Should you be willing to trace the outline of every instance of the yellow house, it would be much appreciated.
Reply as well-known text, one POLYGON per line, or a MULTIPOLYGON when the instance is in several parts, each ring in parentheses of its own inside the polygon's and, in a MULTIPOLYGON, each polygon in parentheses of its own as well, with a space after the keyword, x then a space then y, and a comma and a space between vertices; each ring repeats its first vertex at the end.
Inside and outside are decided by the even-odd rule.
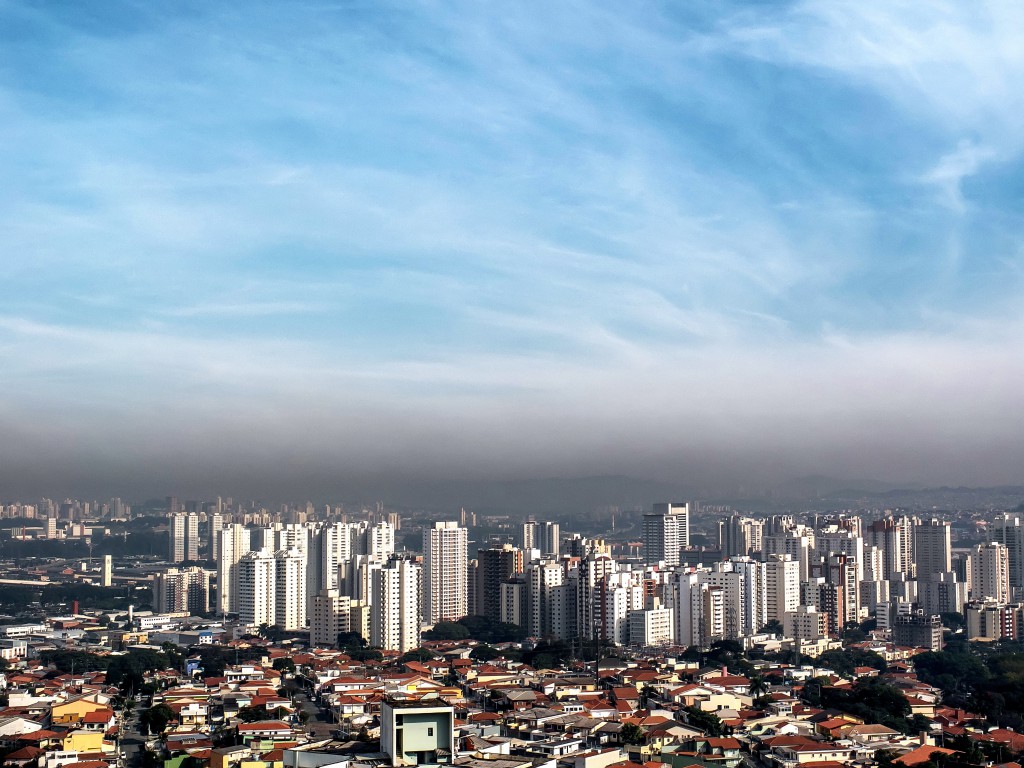
POLYGON ((103 751, 104 744, 103 739, 104 734, 97 731, 87 731, 79 729, 68 732, 64 737, 61 748, 65 751, 70 751, 90 753, 97 753, 103 751))
POLYGON ((239 764, 239 768, 283 768, 283 760, 273 760, 271 761, 259 759, 261 760, 253 760, 243 761, 239 764))
POLYGON ((51 706, 51 725, 71 725, 81 722, 87 713, 108 708, 108 706, 85 698, 77 698, 60 703, 56 703, 51 706))

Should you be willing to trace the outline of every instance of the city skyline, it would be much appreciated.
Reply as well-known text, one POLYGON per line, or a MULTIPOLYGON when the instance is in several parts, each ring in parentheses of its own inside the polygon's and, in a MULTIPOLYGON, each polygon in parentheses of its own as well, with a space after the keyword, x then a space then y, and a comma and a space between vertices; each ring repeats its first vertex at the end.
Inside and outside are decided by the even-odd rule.
POLYGON ((1024 371, 1019 187, 1022 54, 1016 40, 1024 9, 1004 3, 884 5, 808 1, 629 7, 604 3, 524 5, 498 10, 473 4, 254 5, 244 13, 223 7, 63 6, 9 2, 0 7, 0 159, 5 177, 0 213, 5 249, 0 335, 5 385, 0 407, 0 490, 29 499, 51 489, 92 495, 230 492, 275 497, 332 495, 349 485, 625 475, 712 489, 776 483, 810 474, 926 485, 1019 484, 1024 448, 1019 386, 1024 371))

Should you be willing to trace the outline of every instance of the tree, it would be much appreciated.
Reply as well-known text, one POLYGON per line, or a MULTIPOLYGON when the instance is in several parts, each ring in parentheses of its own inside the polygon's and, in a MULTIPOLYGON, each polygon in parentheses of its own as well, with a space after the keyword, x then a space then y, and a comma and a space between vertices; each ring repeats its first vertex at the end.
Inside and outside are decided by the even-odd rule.
POLYGON ((771 619, 762 628, 762 632, 780 636, 784 634, 784 629, 782 624, 776 619, 771 619))
POLYGON ((294 673, 296 669, 294 661, 290 657, 284 656, 286 657, 280 657, 274 660, 272 667, 276 670, 289 673, 294 673))
POLYGON ((749 693, 751 697, 756 698, 768 692, 769 686, 764 677, 758 675, 751 678, 749 688, 749 693))
POLYGON ((409 651, 402 655, 398 661, 403 664, 407 662, 423 662, 431 660, 434 658, 434 654, 423 648, 417 648, 409 651))
POLYGON ((286 633, 280 626, 274 625, 261 624, 258 631, 261 637, 272 643, 277 643, 284 639, 286 635, 286 633))
POLYGON ((636 723, 628 722, 623 725, 620 731, 620 741, 623 744, 638 745, 644 744, 646 740, 646 731, 636 723))
POLYGON ((499 651, 491 646, 486 644, 475 646, 470 654, 470 658, 479 662, 487 662, 499 656, 500 655, 499 651))
POLYGON ((526 629, 518 625, 505 622, 496 622, 484 616, 465 616, 457 621, 469 631, 469 637, 478 641, 491 644, 507 642, 522 642, 527 636, 526 629))
POLYGON ((470 632, 466 627, 457 622, 442 621, 435 624, 433 628, 423 633, 422 637, 427 640, 442 641, 456 641, 470 638, 470 632))
POLYGON ((270 719, 270 714, 263 705, 255 706, 244 707, 238 711, 238 719, 245 723, 264 721, 270 719))
POLYGON ((142 712, 140 716, 140 723, 146 727, 151 734, 158 734, 164 731, 168 723, 174 716, 173 711, 165 704, 161 703, 147 709, 142 712))
POLYGON ((709 736, 714 737, 720 737, 724 735, 724 727, 719 717, 712 713, 704 711, 696 707, 686 707, 685 711, 687 723, 701 730, 709 736))
POLYGON ((876 652, 847 648, 842 650, 832 650, 821 653, 817 660, 816 666, 831 669, 841 676, 849 678, 854 676, 856 667, 870 667, 884 672, 888 666, 884 658, 876 652))
POLYGON ((367 647, 367 640, 360 634, 356 632, 342 632, 338 634, 337 643, 338 647, 342 649, 361 647, 367 647))

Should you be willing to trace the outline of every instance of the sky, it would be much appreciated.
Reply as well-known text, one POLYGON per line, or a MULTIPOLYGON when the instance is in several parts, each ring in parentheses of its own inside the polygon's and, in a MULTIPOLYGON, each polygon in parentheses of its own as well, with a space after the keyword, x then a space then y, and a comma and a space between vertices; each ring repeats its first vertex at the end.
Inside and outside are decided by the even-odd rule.
POLYGON ((1024 45, 1024 5, 1014 2, 529 2, 55 3, 0 1, 0 498, 37 493, 339 493, 362 478, 487 479, 624 475, 726 488, 816 474, 922 484, 1024 483, 1024 221, 1024 45))

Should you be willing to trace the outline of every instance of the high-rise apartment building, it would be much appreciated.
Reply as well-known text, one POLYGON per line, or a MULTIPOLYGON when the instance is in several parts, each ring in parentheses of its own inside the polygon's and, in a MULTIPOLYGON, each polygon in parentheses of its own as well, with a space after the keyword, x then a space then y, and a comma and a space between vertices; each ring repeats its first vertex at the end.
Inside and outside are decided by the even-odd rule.
POLYGON ((651 512, 643 514, 642 533, 645 560, 649 565, 664 562, 666 566, 671 567, 679 565, 681 561, 681 550, 689 547, 690 534, 690 503, 655 503, 651 512))
POLYGON ((423 531, 423 616, 425 623, 432 624, 442 621, 455 621, 467 615, 468 610, 467 587, 467 557, 468 531, 455 521, 436 522, 423 531))
POLYGON ((809 579, 811 554, 815 547, 815 538, 813 530, 803 525, 793 525, 763 536, 763 550, 765 558, 770 561, 773 555, 789 555, 797 564, 800 581, 809 579))
POLYGON ((218 532, 219 549, 219 557, 217 561, 217 611, 222 614, 239 614, 238 567, 241 557, 252 550, 250 529, 238 524, 231 524, 218 532))
POLYGON ((311 643, 318 647, 332 647, 337 644, 339 635, 351 631, 350 611, 351 607, 351 599, 346 595, 342 595, 337 588, 325 588, 314 597, 310 627, 311 637, 311 643))
POLYGON ((209 558, 215 562, 219 561, 220 557, 220 532, 223 528, 225 524, 225 519, 223 514, 219 512, 211 512, 208 516, 208 544, 209 558))
POLYGON ((1024 592, 1024 528, 1018 515, 1004 514, 997 517, 992 523, 990 539, 1005 546, 1007 550, 1010 583, 1011 589, 1018 593, 1024 592))
POLYGON ((186 612, 193 614, 202 614, 209 611, 209 588, 210 582, 209 573, 199 565, 185 568, 170 568, 156 575, 153 582, 154 604, 157 613, 186 612))
POLYGON ((257 627, 265 624, 269 626, 275 625, 277 596, 276 589, 276 560, 273 553, 268 548, 243 554, 239 560, 237 572, 238 608, 239 620, 245 625, 257 627))
POLYGON ((882 552, 883 566, 883 579, 890 580, 897 574, 906 574, 913 576, 914 565, 913 552, 914 537, 911 520, 905 516, 899 517, 888 517, 872 522, 865 531, 865 544, 876 547, 882 552))
POLYGON ((506 543, 502 546, 478 550, 476 590, 477 602, 477 613, 496 621, 501 621, 501 585, 516 574, 522 573, 524 568, 523 551, 506 543))
POLYGON ((562 565, 555 560, 534 560, 525 566, 525 574, 527 589, 527 606, 526 627, 531 636, 542 638, 553 636, 553 628, 559 621, 557 614, 560 606, 556 598, 556 588, 565 582, 565 573, 562 565))
POLYGON ((371 593, 373 609, 370 625, 370 644, 375 647, 403 652, 412 650, 420 646, 421 602, 421 592, 425 586, 421 583, 421 566, 410 559, 396 556, 372 572, 372 586, 371 593))
POLYGON ((916 577, 922 582, 931 580, 940 574, 951 572, 952 567, 951 554, 951 527, 950 522, 934 519, 919 522, 914 525, 916 577))
POLYGON ((199 518, 197 514, 177 512, 169 516, 169 538, 168 561, 174 563, 180 563, 188 561, 197 561, 199 557, 199 518))
POLYGON ((988 599, 1000 603, 1010 603, 1009 557, 1007 548, 997 541, 977 545, 972 552, 971 561, 971 601, 980 601, 988 599))
POLYGON ((775 620, 784 625, 787 612, 795 611, 800 601, 800 564, 788 554, 776 554, 770 556, 766 565, 766 594, 767 608, 766 613, 768 621, 775 620))
POLYGON ((275 624, 284 630, 299 630, 307 625, 307 563, 305 554, 295 547, 275 553, 276 570, 275 575, 275 624))
POLYGON ((734 514, 719 523, 719 546, 723 557, 744 556, 761 553, 762 546, 763 525, 762 521, 734 514))

